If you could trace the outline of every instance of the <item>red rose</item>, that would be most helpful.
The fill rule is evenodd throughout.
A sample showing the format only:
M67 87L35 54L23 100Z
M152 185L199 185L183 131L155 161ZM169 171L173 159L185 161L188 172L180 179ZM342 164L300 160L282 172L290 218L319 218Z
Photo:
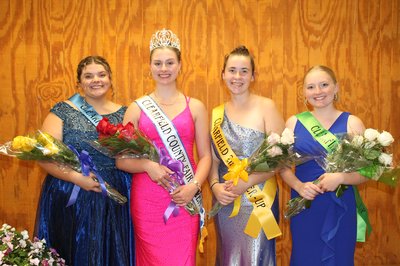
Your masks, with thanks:
M96 127L96 129L100 135L101 136L106 136L107 134L107 128L110 123L109 122L108 118L104 117L98 124Z
M131 139L136 139L137 137L135 133L135 129L133 124L130 122L128 122L123 128L120 132L119 138L122 138L128 141L133 140Z

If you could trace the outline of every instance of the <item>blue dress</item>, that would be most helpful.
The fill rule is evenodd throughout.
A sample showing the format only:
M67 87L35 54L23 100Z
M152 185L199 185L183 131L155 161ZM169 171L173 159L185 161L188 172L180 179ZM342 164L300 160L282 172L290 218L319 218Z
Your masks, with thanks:
M335 192L327 192L316 197L312 202L310 208L291 218L292 250L290 265L295 266L297 265L302 266L330 265L345 266L354 265L354 256L356 240L356 206L353 188L350 186L339 199L336 197ZM303 125L298 121L295 127L295 149L302 154L319 155L326 150L314 139ZM313 181L323 174L324 170L319 166L314 159L296 167L296 175L299 180L303 182ZM328 131L335 133L347 133L347 124L349 113L343 112L337 119ZM292 189L291 196L294 197L298 196L297 192Z
M74 146L78 151L87 150L91 156L103 179L122 194L128 198L128 203L120 205L109 198L105 198L99 193L80 190L75 204L66 208L74 184L48 175L43 184L36 221L36 234L40 239L44 238L49 246L55 248L62 258L66 260L66 265L123 265L133 265L134 255L133 229L130 216L129 201L131 175L116 169L115 160L99 153L84 141L97 139L97 134L95 126L79 112L63 101L55 105L50 111L62 119L63 123L63 143ZM115 113L104 115L114 124L121 122L127 107L122 107Z
M229 217L233 209L233 203L222 208L215 217L216 221L218 241L217 242L217 260L216 264L222 266L272 266L276 265L276 250L275 239L268 240L261 229L257 238L253 238L243 232L253 209L252 203L247 199L246 195L242 195L240 211L237 216L230 218ZM225 114L221 124L221 128L228 143L238 158L242 159L250 157L261 144L265 137L265 133L233 123ZM227 173L227 168L221 159L218 170L219 178L219 182L224 183L223 175ZM277 221L279 220L278 197L278 193L271 208ZM215 147L213 147L216 155L220 159L219 155ZM258 185L262 190L265 183L262 183Z

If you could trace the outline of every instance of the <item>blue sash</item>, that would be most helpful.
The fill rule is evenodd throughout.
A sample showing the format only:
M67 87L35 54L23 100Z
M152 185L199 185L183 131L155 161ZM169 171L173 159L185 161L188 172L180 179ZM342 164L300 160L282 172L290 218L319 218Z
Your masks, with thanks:
M96 126L103 117L97 113L92 106L87 103L78 93L77 93L68 99L78 108L78 110ZM83 175L88 176L90 171L85 165L89 165L81 160L81 157L87 158L87 160L91 162L90 157L85 150L80 154L72 147L70 147L77 155L81 162ZM74 186L67 204L66 207L68 207L72 205L76 202L78 194L80 190L80 186L75 185ZM105 183L102 177L96 171L95 167L90 167L96 175L100 184L103 196L106 197L107 195L107 191ZM82 154L86 154L86 156L81 156Z

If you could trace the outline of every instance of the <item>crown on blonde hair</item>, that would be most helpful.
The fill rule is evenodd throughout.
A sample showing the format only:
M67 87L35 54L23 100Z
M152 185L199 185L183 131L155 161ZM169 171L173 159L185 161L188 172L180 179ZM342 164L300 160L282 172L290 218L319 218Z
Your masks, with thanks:
M171 30L163 29L162 29L153 34L150 41L150 52L157 48L164 47L172 47L178 49L180 52L180 42L178 38Z

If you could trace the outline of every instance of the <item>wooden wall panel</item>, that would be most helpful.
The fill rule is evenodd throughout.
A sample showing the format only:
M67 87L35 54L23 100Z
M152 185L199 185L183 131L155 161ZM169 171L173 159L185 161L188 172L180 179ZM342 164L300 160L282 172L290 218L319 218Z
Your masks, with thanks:
M210 111L229 97L220 76L224 55L240 44L246 45L255 56L257 76L252 88L254 92L273 99L285 118L305 110L301 85L305 71L314 64L325 64L335 69L341 86L339 107L359 116L367 126L389 131L400 140L400 115L397 106L400 101L400 0L355 1L313 0L298 1L280 0L199 0L195 1L173 0L156 1L91 0L83 1L53 0L1 0L0 5L0 58L3 67L1 72L0 123L0 142L4 142L16 135L31 132L40 127L51 106L76 92L76 66L80 59L91 54L104 55L113 68L113 99L123 104L130 104L132 100L153 90L154 85L149 74L149 40L155 29L170 28L180 36L182 48L182 71L177 83L184 93L202 100ZM356 265L400 265L400 189L371 182L360 186L360 192L368 207L374 231L366 243L356 245ZM45 174L36 164L0 156L0 223L8 222L20 229L27 228L32 234L41 184ZM282 236L277 241L278 265L288 265L291 249L289 223L281 217ZM198 256L198 265L214 265L216 253L214 221L208 223L210 235L206 243L206 252ZM289 189L279 180L281 210L289 198ZM211 192L205 185L204 194L206 208L211 209ZM393 151L396 161L400 160L400 144L396 143Z

